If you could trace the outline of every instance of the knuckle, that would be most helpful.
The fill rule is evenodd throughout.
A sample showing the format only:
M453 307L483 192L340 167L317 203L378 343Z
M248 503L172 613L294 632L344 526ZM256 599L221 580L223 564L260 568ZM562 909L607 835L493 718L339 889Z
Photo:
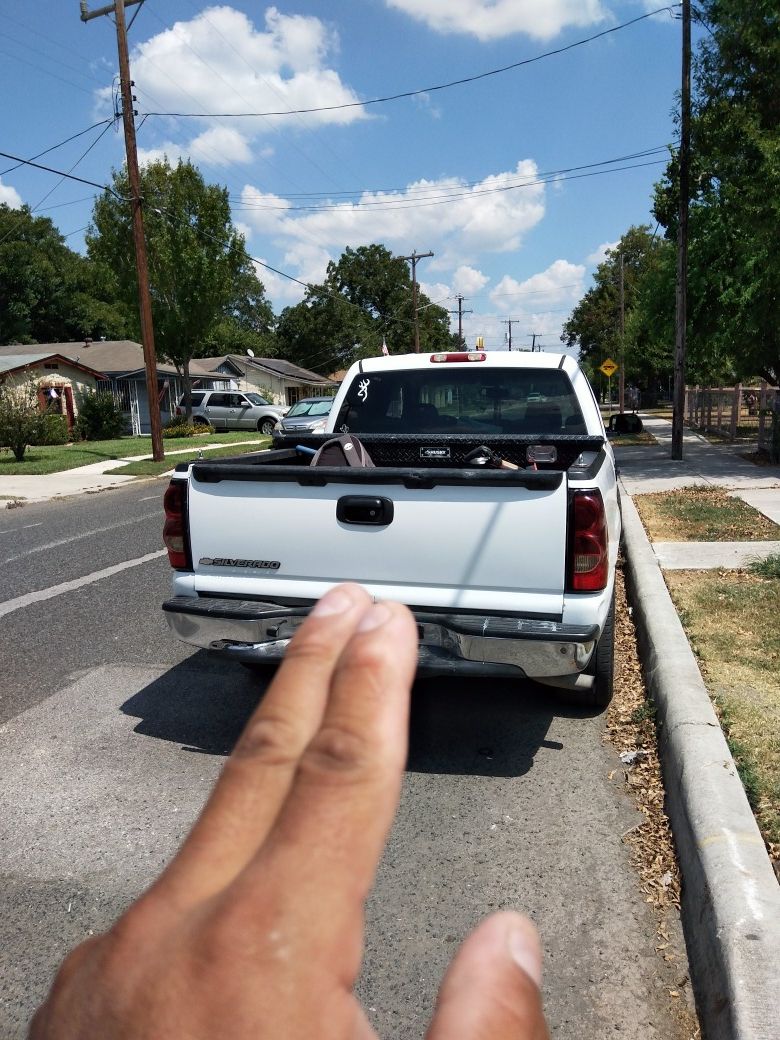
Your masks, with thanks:
M371 775L374 771L375 761L364 735L356 732L343 724L330 724L324 726L309 744L301 760L300 768L302 772L318 779L341 778L347 781Z
M279 716L274 717L262 715L248 723L231 757L235 761L246 759L259 760L268 765L287 766L296 759L300 751L293 722ZM230 767L230 758L226 768Z

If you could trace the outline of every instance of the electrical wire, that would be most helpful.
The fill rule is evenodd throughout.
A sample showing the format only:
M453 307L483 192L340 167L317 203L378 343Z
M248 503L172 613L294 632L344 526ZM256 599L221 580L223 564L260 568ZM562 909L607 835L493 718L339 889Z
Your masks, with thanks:
M347 109L385 103L431 93L471 83L514 70L569 51L629 27L664 12L672 13L674 9L680 7L681 3L674 3L636 17L630 20L569 44L508 65L448 82L357 102L353 102L327 106L265 112L240 112L218 113L188 112L148 112L152 116L172 116L178 118L259 118L309 114Z
M42 170L59 176L63 179L71 180L107 191L116 197L121 198L110 186L72 175L72 174L37 163L29 159L22 158L12 154L0 150L0 156L18 162L19 164Z
M53 151L58 149L98 127L106 123L112 123L113 119L105 119L99 121L55 144L32 156L30 160L22 160L15 165L0 171L0 177L4 176L28 162L39 158Z

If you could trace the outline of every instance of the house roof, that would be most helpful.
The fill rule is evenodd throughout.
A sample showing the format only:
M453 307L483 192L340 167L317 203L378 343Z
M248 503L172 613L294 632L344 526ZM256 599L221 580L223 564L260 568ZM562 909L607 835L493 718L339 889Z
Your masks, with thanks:
M76 369L98 378L103 378L104 373L58 353L26 353L24 354L9 354L0 356L0 373L9 373L13 371L38 366L45 363L62 363L69 367Z
M45 356L56 355L111 377L130 376L146 370L142 345L134 341L100 341L82 342L23 345L24 354L30 356L35 363ZM196 376L213 376L213 370L202 367L198 360L192 360L189 371ZM0 346L0 359L20 354L19 345ZM176 366L157 361L157 373L164 375L176 375Z
M238 373L243 375L246 369L250 368L269 373L280 379L323 386L332 385L332 381L327 377L296 365L288 361L274 358L261 358L230 354L218 357L196 359L200 364L208 365L211 372L216 371L220 365L228 364L235 369Z

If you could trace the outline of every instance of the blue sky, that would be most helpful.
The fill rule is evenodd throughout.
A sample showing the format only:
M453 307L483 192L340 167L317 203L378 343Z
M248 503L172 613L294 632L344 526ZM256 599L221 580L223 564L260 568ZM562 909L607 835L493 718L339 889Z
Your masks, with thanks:
M190 156L208 180L228 186L235 219L253 256L304 281L321 281L328 259L337 259L345 247L381 241L397 254L434 251L435 257L418 262L418 279L430 298L454 310L462 293L467 340L483 334L487 348L504 349L507 319L512 319L514 346L527 346L534 331L547 349L560 349L560 325L585 290L602 252L632 224L649 223L652 186L663 170L663 152L611 164L626 169L590 176L542 176L667 146L674 136L672 116L680 69L680 24L666 12L557 55L470 83L378 105L358 102L451 82L536 57L636 18L660 5L649 0L282 0L274 6L244 2L207 6L196 0L145 0L131 29L131 64L136 85L140 158ZM27 158L112 115L111 86L117 70L114 26L106 17L82 24L77 0L41 5L9 0L0 29L0 150ZM0 159L0 203L28 204L54 221L74 248L81 249L95 189ZM104 185L124 159L121 127L97 127L38 161ZM258 269L277 312L302 298L299 284ZM304 115L224 119L219 113L290 111L326 106L351 106ZM207 113L206 119L144 115L151 112Z

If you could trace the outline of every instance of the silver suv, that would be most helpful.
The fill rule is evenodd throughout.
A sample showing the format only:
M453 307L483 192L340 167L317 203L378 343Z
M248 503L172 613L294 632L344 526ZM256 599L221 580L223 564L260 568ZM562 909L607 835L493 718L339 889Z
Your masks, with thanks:
M215 430L230 429L244 429L255 430L270 436L276 424L287 412L288 408L272 405L255 392L222 391L214 390L205 391L197 390L191 392L192 408L192 419L195 424L210 424ZM176 415L182 417L185 413L184 397L181 397L176 408Z

